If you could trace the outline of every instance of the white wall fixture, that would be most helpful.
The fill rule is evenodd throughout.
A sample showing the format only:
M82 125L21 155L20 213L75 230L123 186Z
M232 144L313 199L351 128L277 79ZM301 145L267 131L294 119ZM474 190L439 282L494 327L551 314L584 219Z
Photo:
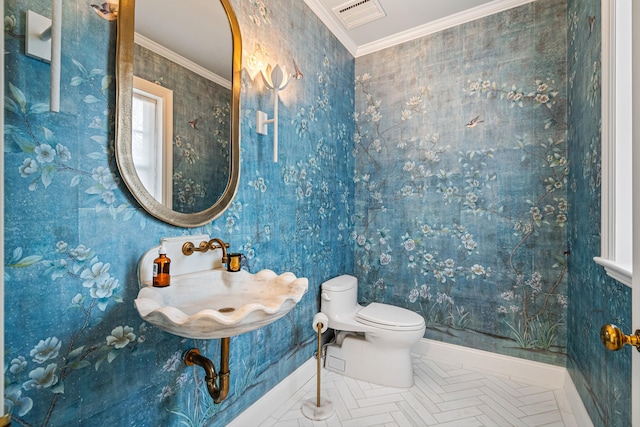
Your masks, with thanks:
M50 19L35 13L31 11L27 11L27 17L25 50L27 55L51 63L50 78L50 110L53 112L59 112L60 104L60 75L61 53L62 6L62 0L52 0L52 18Z
M284 90L290 81L290 75L287 74L284 66L277 65L274 67L267 65L266 72L262 70L262 76L266 84L269 88L274 90L274 110L272 119L267 119L267 114L259 110L256 113L256 133L263 135L267 135L267 125L273 123L273 160L276 164L278 160L278 111L279 91Z

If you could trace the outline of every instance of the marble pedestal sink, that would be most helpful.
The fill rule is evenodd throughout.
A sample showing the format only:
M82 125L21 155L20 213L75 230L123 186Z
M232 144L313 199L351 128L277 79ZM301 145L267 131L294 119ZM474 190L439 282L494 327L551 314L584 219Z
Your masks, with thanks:
M165 288L151 287L152 262L157 255L157 247L150 250L141 258L138 269L140 289L134 303L141 317L151 324L167 332L187 338L206 339L226 338L265 326L283 317L297 304L308 289L308 279L298 278L292 273L277 274L269 269L253 274L246 271L229 272L220 265L221 251L217 250L185 256L180 249L186 240L197 244L210 239L208 235L163 239L168 257L172 259L171 267L172 271L171 285Z

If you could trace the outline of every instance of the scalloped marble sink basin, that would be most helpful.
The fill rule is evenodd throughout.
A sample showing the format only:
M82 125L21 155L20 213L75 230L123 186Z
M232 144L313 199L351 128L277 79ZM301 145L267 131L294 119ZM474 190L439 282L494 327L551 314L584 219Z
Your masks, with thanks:
M211 339L229 337L260 328L279 319L288 313L300 300L307 290L309 281L305 278L298 278L292 273L277 274L270 270L262 270L255 275L243 270L239 272L229 272L221 268L173 276L171 285L165 288L156 288L142 283L135 305L140 315L144 320L165 331L183 337L201 339Z

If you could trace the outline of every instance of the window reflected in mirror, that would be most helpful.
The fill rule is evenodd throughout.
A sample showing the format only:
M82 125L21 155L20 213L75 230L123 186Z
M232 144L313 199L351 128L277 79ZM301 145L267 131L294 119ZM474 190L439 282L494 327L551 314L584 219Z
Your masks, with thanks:
M154 198L171 210L172 202L173 185L172 181L173 159L172 135L173 131L173 91L140 78L134 76L134 83L132 103L132 155L136 171L143 185Z

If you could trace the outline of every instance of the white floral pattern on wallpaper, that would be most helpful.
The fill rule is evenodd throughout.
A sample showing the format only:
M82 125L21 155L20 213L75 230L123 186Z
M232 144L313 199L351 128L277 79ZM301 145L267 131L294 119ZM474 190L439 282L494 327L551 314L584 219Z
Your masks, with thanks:
M284 28L310 28L316 50L306 51L309 41L294 39L303 48L285 49L270 43L259 44L261 53L299 66L299 78L286 89L296 95L294 104L281 107L281 145L292 149L283 152L277 165L267 161L270 147L253 132L255 111L273 99L243 70L241 125L242 168L240 187L231 205L218 220L194 229L180 229L158 222L139 209L118 178L113 152L114 88L115 23L100 19L87 0L66 0L64 8L75 8L64 37L62 113L48 112L48 65L24 56L21 50L24 9L47 12L46 0L10 0L7 4L7 98L5 115L7 126L5 235L8 256L5 260L6 342L6 407L18 425L108 424L201 426L227 423L310 357L315 345L315 334L308 324L318 307L317 289L322 280L354 269L350 247L353 204L352 159L353 59L344 48L336 47L319 20L301 11L305 5L273 2L234 1L245 46L257 46L255 40L271 40L263 35ZM206 392L203 372L197 367L185 367L180 357L187 348L197 347L216 363L219 355L218 340L185 340L141 323L132 301L137 292L136 264L141 254L163 237L204 233L225 239L234 250L243 252L252 271L268 268L310 278L313 288L290 314L273 325L231 339L231 391L226 401L216 406ZM300 114L304 115L305 133L299 136L294 125ZM180 148L189 149L187 134L178 131ZM337 259L328 248L346 254ZM273 7L284 12L274 17L270 12Z
M136 213L127 202L119 202L116 196L116 190L119 180L106 166L99 166L84 170L80 167L74 167L71 162L72 156L68 146L64 144L65 136L56 134L52 126L40 125L42 118L49 116L49 104L40 102L31 102L23 90L8 81L9 94L5 99L5 111L13 115L6 126L5 152L24 153L24 159L19 169L20 177L28 181L30 192L48 188L62 174L72 174L69 187L73 188L84 184L84 192L89 195L88 200L95 203L96 212L107 210L113 218L129 219ZM71 78L70 86L86 86L89 93L82 98L82 102L86 104L106 103L106 95L112 83L112 77L100 69L93 69L89 72L79 61L72 59L73 63L80 74ZM107 139L102 133L106 126L105 119L95 115L87 127L94 134L90 136L91 144L95 144L95 151L86 154L88 160L107 160Z
M539 41L549 26L561 37L566 14L560 2L548 1L542 6L524 6L370 55L356 64L356 227L353 233L362 300L394 302L422 314L427 324L427 337L540 361L563 364L565 351L567 250L565 239L565 226L569 209L567 201L566 106L562 68L551 59L558 54L557 40ZM503 27L508 20L532 31L515 34L473 33L481 28ZM548 20L531 19L533 10L551 9ZM407 51L416 52L416 60L409 64L402 63ZM507 64L496 70L484 58ZM376 71L379 64L386 64L385 74L379 75ZM528 44L529 49L515 51L515 47ZM532 76L518 80L502 76ZM479 59L473 63L466 62L469 55ZM535 73L525 67L536 62Z
M448 246L442 241L437 244L436 239L450 239L458 243L459 257L458 264L462 265L465 255L479 254L478 244L465 226L454 223L449 226L418 224L419 233L401 235L404 265L407 269L418 270L426 283L419 283L416 278L408 296L409 302L423 314L428 325L447 325L462 330L470 325L471 315L463 306L455 304L452 294L458 276L471 280L491 277L491 268L477 263L459 266L453 258L442 259L435 248ZM491 148L457 153L464 172L458 175L441 170L431 171L450 150L451 146L439 147L440 137L437 133L426 138L425 163L417 165L415 160L407 160L402 166L402 175L407 175L406 184L393 194L396 198L423 194L432 188L445 205L456 203L478 216L494 217L503 216L504 208L497 199L491 200L492 186L498 176L496 172L487 173L482 171L494 157L495 148ZM517 283L499 296L504 303L497 308L498 313L510 318L507 323L518 345L523 348L542 348L546 350L557 344L555 331L562 321L558 320L553 324L545 324L542 319L549 304L558 304L562 309L567 307L566 295L557 292L566 271L566 262L560 255L554 267L562 267L550 285L543 283L542 275L535 270L527 280L510 260L510 266ZM522 151L521 162L532 156L541 160L542 167L551 171L544 179L545 191L535 198L535 202L527 200L530 207L527 217L514 221L513 230L521 239L510 254L511 261L518 250L544 226L564 227L568 207L565 197L550 197L557 190L562 190L566 183L567 166L565 140L539 142L538 147L516 135L517 146L512 148ZM535 90L525 93L513 84L510 90L500 89L494 81L475 81L468 84L468 94L489 99L499 97L520 108L528 101L536 106L547 106L550 117L544 124L545 128L566 122L556 119L552 110L557 91L540 81L535 82ZM368 255L377 244L380 253L372 262L383 267L391 264L393 249L387 241L391 234L389 229L376 230L376 239L368 239L364 234L354 235L356 243L368 256L361 259L361 267L366 274L372 267ZM385 135L390 129L380 128L382 102L373 99L366 86L372 77L368 74L356 77L356 86L362 85L367 102L367 108L355 117L364 128L373 122L376 135ZM389 128L399 128L416 113L425 114L421 96L413 96L406 103L407 108L400 112L400 122L392 124ZM381 210L386 210L382 195L368 174L355 180L364 184ZM362 150L375 164L374 153L383 151L382 138L375 138L370 145L357 147L358 155ZM402 133L395 147L401 149L419 139ZM384 291L384 278L374 282L372 300L382 299L375 291ZM362 142L361 136L357 136L357 142ZM430 186L429 181L437 183Z
M41 340L26 354L17 354L10 352L10 365L5 376L5 406L16 422L24 424L23 417L29 414L35 403L48 406L42 425L48 425L59 399L65 392L65 382L74 372L84 368L93 367L97 372L105 359L109 364L126 349L132 351L139 345L144 343L147 326L141 321L137 330L127 325L116 326L102 341L87 340L85 336L92 324L100 322L109 304L123 302L118 293L120 282L110 274L110 264L100 261L92 249L82 245L72 248L65 242L59 240L54 251L61 258L55 259L45 259L40 255L24 256L22 247L15 248L7 264L9 270L35 267L38 263L45 268L44 274L50 277L51 281L74 281L78 291L67 304L67 311L79 313L78 328L64 341L56 336L49 336Z

